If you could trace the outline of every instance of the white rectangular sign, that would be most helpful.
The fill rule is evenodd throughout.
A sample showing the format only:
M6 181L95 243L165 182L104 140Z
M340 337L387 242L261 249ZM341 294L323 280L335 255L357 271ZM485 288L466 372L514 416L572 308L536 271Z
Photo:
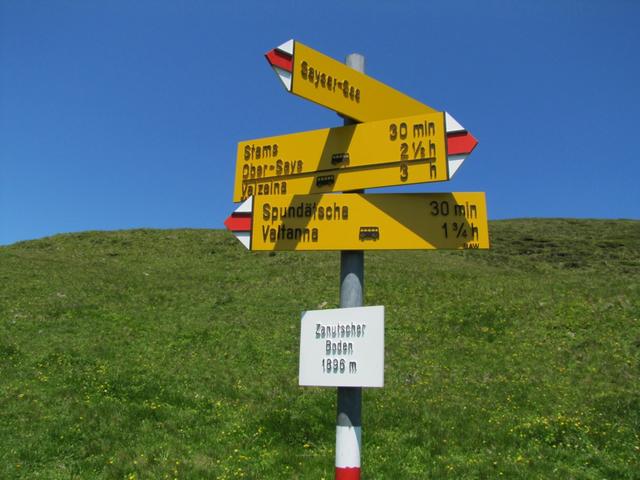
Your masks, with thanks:
M384 306L361 307L307 311L303 312L301 320L299 385L306 386L383 387L384 381Z

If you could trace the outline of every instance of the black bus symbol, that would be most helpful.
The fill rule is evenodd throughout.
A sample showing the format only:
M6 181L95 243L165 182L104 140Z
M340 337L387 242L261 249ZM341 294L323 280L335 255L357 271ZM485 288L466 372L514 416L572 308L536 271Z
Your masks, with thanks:
M331 163L335 165L341 163L345 162L348 163L349 161L349 153L338 153L332 155Z
M363 241L366 240L379 240L380 236L380 232L378 227L360 227L359 235L359 239Z
M320 187L323 186L328 185L332 185L335 183L335 179L334 175L327 175L325 176L320 176L316 177L316 186Z

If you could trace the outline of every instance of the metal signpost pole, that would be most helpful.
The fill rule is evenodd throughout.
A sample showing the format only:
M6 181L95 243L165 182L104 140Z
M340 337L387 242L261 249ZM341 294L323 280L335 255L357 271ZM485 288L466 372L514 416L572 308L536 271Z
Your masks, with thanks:
M337 387L337 408L336 431L335 480L360 480L361 452L361 419L362 387ZM364 274L364 254L362 250L356 251L341 251L340 292L340 308L355 307L363 306ZM350 67L364 74L365 57L355 53L347 56L345 63ZM355 123L352 119L345 119L343 124L347 125Z

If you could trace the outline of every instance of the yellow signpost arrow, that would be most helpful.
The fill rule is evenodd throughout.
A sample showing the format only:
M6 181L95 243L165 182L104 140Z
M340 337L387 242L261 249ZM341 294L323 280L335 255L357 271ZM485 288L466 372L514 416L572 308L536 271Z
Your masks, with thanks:
M294 40L290 40L265 54L267 59L288 91L333 110L344 116L363 122L434 112L432 108L384 84Z
M225 221L226 225L248 249L265 251L362 250L443 249L489 249L488 226L485 193L468 193L346 194L284 195L277 196L269 195L250 197Z
M447 147L453 150L458 143L468 154L477 142L469 135L465 145L455 137L448 139L445 113L438 112L413 116L265 138L240 142L238 146L233 201L243 201L253 195L280 195L322 193L418 183L444 181L449 179Z

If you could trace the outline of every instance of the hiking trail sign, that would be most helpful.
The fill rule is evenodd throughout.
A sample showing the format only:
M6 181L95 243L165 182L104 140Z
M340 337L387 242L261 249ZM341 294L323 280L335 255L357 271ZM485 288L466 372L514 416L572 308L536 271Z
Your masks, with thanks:
M233 201L240 202L253 195L274 195L323 193L408 184L448 181L478 142L448 113L436 112L411 116L245 141L238 143Z
M232 201L242 203L224 223L249 250L350 250L462 248L489 248L485 195L477 193L426 194L328 195L332 193L360 191L372 188L446 181L450 180L477 144L476 139L448 112L440 112L382 83L295 40L289 40L266 54L267 59L287 91L362 123L243 141L238 144ZM431 205L439 202L444 206L435 215Z
M489 247L487 215L484 193L455 193L361 194L352 193L281 196L255 196L248 199L226 220L225 225L248 249L258 251L370 250L443 249L485 249Z
M359 307L304 311L301 320L299 375L299 386L335 386L384 387L384 306Z
M432 113L436 110L400 92L321 53L314 50L295 40L289 40L266 54L267 59L287 91L337 112L344 116L360 122L366 122L425 113Z

